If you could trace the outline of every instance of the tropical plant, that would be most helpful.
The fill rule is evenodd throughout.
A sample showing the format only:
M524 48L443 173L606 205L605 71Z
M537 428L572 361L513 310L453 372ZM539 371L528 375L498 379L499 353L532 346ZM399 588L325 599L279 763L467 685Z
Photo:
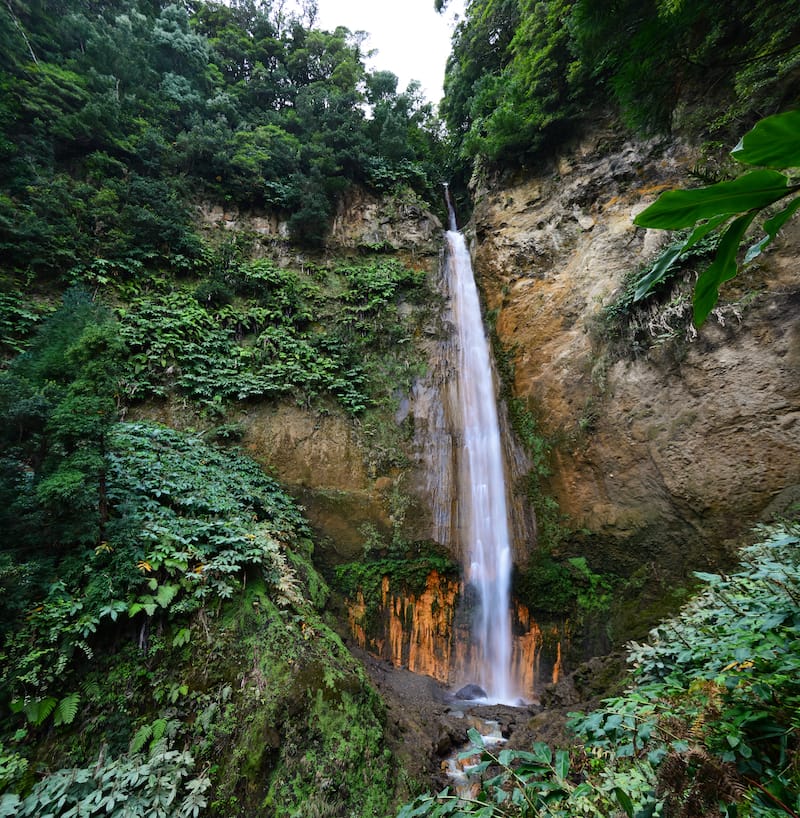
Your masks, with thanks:
M252 462L233 453L218 451L202 443L198 436L186 436L161 427L138 424L117 424L109 435L106 476L108 515L105 539L95 547L67 556L58 563L58 578L29 589L28 616L7 638L4 648L6 662L0 681L0 691L31 726L40 726L52 716L57 725L73 722L79 698L54 694L57 685L63 686L81 657L93 659L96 636L115 623L134 622L139 633L145 635L151 623L189 614L228 598L245 583L247 571L254 574L272 591L276 606L296 609L301 603L300 586L315 574L292 549L298 538L309 536L306 520L278 485ZM186 629L179 629L172 639L177 647L186 642Z
M160 741L146 754L137 753L110 759L102 753L95 764L85 768L63 769L45 776L25 798L9 793L0 796L0 816L7 818L41 818L46 815L73 818L81 816L110 816L114 818L132 818L136 816L158 818L197 818L208 804L205 794L211 783L206 774L194 775L195 760L189 751L172 749L166 741Z
M119 311L121 335L130 350L122 381L127 398L132 400L176 390L209 409L219 409L223 402L293 395L298 402L308 406L332 397L353 415L364 413L376 391L377 360L399 357L410 333L409 323L398 310L400 299L419 300L425 286L425 273L391 259L380 258L336 264L317 273L327 286L323 286L307 273L281 268L269 260L213 262L216 278L206 280L191 292L187 289L141 294Z
M12 532L16 528L14 507L26 516L38 508L46 535L55 546L84 542L95 545L102 539L108 512L105 479L108 434L117 417L118 374L125 351L109 309L91 299L86 292L76 287L65 294L62 306L41 324L26 353L15 359L0 379L0 413L6 426L6 485L16 487L17 496L8 516Z
M764 118L743 137L731 154L738 162L759 167L735 179L696 189L667 191L635 218L634 223L641 227L677 230L691 228L688 237L670 246L660 257L649 273L637 282L634 299L641 300L665 277L676 262L712 233L720 235L716 253L710 266L700 275L694 289L694 322L697 327L704 322L718 301L720 285L735 276L740 268L737 262L740 245L753 221L762 214L770 215L763 223L764 236L746 251L742 264L749 264L774 240L780 230L800 207L800 184L795 171L800 167L800 109ZM774 168L794 168L795 174L780 173Z
M589 714L571 714L570 725L575 737L571 750L554 750L539 742L529 750L490 750L477 732L470 731L471 745L460 757L477 759L470 770L473 794L459 795L448 788L435 796L423 796L400 810L399 818L446 815L491 817L604 816L621 810L630 818L649 816L745 815L757 818L798 815L800 801L800 653L800 527L785 525L762 530L762 542L743 549L740 569L730 574L697 573L705 586L678 616L654 628L647 643L629 645L629 660L633 667L630 688Z

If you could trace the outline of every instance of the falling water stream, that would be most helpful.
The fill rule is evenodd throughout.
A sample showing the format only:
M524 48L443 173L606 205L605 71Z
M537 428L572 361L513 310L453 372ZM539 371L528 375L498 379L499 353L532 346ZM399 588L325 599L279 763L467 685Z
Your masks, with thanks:
M447 264L447 277L458 341L457 392L462 434L458 481L459 521L465 565L465 579L476 595L469 648L471 681L482 687L490 701L512 703L518 696L511 674L512 644L510 613L510 590L511 556L503 458L489 345L483 325L478 294L468 250L463 236L457 229L454 209L446 188L449 217Z

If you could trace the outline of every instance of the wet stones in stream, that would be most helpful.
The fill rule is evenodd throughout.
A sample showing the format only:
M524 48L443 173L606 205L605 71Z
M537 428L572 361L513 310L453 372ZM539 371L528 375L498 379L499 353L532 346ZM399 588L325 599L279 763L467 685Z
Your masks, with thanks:
M527 724L543 710L538 703L519 707L460 699L434 679L395 667L360 650L350 648L362 662L387 706L386 738L388 747L405 769L410 779L428 783L431 790L441 789L451 783L447 773L447 760L469 746L467 731L473 727L481 732L485 729L484 722L496 722L503 740L512 738L517 731L525 734Z
M518 706L490 704L480 700L457 699L455 694L432 678L392 666L388 661L376 658L357 648L350 649L364 665L386 705L386 745L408 775L405 779L432 791L438 791L454 782L448 775L448 761L469 747L468 730L473 727L483 733L481 722L496 722L505 748L528 750L535 741L543 741L554 747L568 747L572 740L565 727L568 712L579 710L588 711L599 705L601 698L612 692L625 667L624 656L620 654L592 658L552 685L545 686L541 693L541 703ZM409 798L418 792L408 792Z

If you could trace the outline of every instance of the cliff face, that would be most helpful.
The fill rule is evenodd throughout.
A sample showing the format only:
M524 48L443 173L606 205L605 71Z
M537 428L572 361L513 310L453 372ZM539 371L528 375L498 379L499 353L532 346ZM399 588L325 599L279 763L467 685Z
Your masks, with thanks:
M800 227L796 218L762 260L726 286L723 305L698 334L690 328L687 286L658 307L637 313L637 332L620 335L604 316L630 274L652 260L668 236L635 228L631 219L662 190L687 183L697 153L684 143L624 142L612 133L597 133L534 175L479 184L469 235L476 275L501 343L514 360L514 394L523 399L555 446L551 477L543 487L555 497L572 530L584 532L570 547L596 570L626 575L645 567L648 576L667 582L728 557L726 546L760 518L783 509L800 493L800 279L797 275ZM357 422L335 414L312 413L295 406L251 407L243 418L244 446L299 495L315 528L323 562L333 564L362 558L366 526L388 538L399 525L407 539L442 543L458 558L458 505L453 486L458 430L454 428L449 317L445 308L420 329L418 341L429 361L427 373L401 401L395 420L414 432L403 436L405 467L381 468L370 462L370 438ZM458 588L433 575L423 595L412 600L401 588L384 587L382 613L366 617L357 598L350 603L350 627L360 644L386 659L453 684L468 676L469 658L455 656ZM441 224L412 201L382 202L354 193L338 211L327 252L333 255L364 249L390 250L437 275L442 241ZM534 673L525 683L528 696L558 668L559 637L543 633L524 611L517 611L515 656ZM520 492L512 498L515 561L521 565L537 546L535 522ZM266 243L280 241L281 225L208 211L207 218L228 228L256 230ZM530 465L507 434L509 483L516 484Z
M370 612L362 594L347 604L349 628L359 646L399 667L430 676L455 689L480 677L469 649L470 641L463 615L458 603L463 591L462 585L434 571L428 576L425 588L417 594L405 592L400 588L393 588L389 577L383 579L380 609L377 616ZM561 668L562 644L568 642L568 629L561 626L541 626L531 618L529 611L522 605L516 603L512 617L512 677L518 685L517 694L525 700L535 700L544 685L557 682Z
M614 301L626 275L650 262L667 236L633 227L632 218L664 189L691 183L687 174L698 157L686 144L622 141L610 134L598 134L564 155L543 171L515 181L484 183L477 190L472 243L476 270L489 310L496 311L497 334L514 359L514 389L557 443L549 488L574 529L588 529L589 559L605 570L628 573L645 564L671 575L720 559L722 542L741 533L764 513L785 508L800 484L800 226L795 218L773 249L723 290L724 305L695 336L689 324L689 296L677 292L669 304L641 313L635 342L613 337L603 319L603 308Z
M388 539L398 520L392 497L403 490L401 469L392 464L406 453L383 451L397 443L398 433L388 441L378 440L380 432L360 419L355 420L334 406L327 412L302 407L293 401L251 404L234 417L244 431L242 446L269 470L302 502L320 545L318 557L329 566L361 557L367 528ZM436 275L442 241L442 225L436 216L427 211L411 191L380 197L355 188L344 196L333 219L325 247L314 253L306 254L288 241L288 225L273 214L247 212L206 203L198 208L199 222L210 232L243 233L251 239L254 256L268 256L288 268L302 268L306 263L358 257L363 253L376 252L395 255L411 267ZM431 535L427 525L414 532L420 539ZM398 309L411 316L417 308L402 303ZM180 426L180 418L170 417L167 421ZM416 503L420 509L428 506L422 498ZM163 408L158 415L166 420Z

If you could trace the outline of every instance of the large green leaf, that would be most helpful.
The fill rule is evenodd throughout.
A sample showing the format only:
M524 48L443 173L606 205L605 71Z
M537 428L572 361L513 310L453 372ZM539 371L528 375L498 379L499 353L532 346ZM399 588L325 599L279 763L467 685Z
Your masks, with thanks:
M532 748L533 755L537 761L548 766L552 763L552 750L545 742L535 742Z
M637 281L634 296L635 301L640 300L659 282L665 277L672 266L682 255L708 234L730 218L728 213L707 221L696 227L685 242L671 245L666 249L651 268L646 275Z
M179 591L179 586L174 584L167 584L159 586L156 596L156 599L159 605L163 608L167 608Z
M767 206L791 192L787 177L773 170L755 170L734 180L691 190L677 190L664 192L657 200L634 219L635 224L642 227L665 229L679 229L692 226L699 220L712 219L721 215L731 215Z
M761 240L749 248L744 260L745 264L749 263L759 255L767 245L773 241L777 234L783 226L800 207L800 196L791 202L788 206L771 218L766 221L763 226L766 234Z
M150 739L152 734L152 724L143 724L137 731L131 741L130 748L130 753L138 753Z
M718 289L720 284L735 276L738 268L736 259L739 246L745 232L755 217L755 213L751 212L740 216L732 222L723 235L720 241L715 259L706 271L701 274L695 287L694 300L694 324L699 327L705 321L718 299Z
M569 752L565 750L557 750L555 756L555 770L557 778L563 781L567 779L569 773L570 761Z
M657 283L663 280L669 270L684 252L684 243L678 243L670 246L661 254L655 263L645 275L637 281L633 300L637 301L644 297Z
M34 699L25 704L24 711L28 721L36 726L40 726L52 712L57 704L57 700L52 697L46 697L41 699Z
M793 110L765 118L755 125L753 129L744 135L732 153L733 158L743 163L775 168L785 168L800 167L800 110Z
M634 808L632 800L626 791L619 787L614 787L614 793L616 798L620 805L623 809L628 818L634 818Z

